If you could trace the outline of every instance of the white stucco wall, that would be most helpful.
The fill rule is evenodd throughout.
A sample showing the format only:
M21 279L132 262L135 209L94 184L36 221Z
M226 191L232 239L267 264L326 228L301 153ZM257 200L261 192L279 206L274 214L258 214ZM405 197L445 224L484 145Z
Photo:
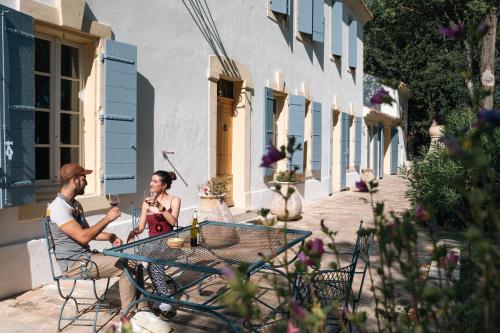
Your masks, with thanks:
M214 49L204 37L182 1L87 0L88 13L99 22L111 27L115 40L136 45L138 52L138 184L136 195L122 196L124 216L106 229L125 237L131 227L128 205L142 201L143 190L148 188L151 173L158 169L172 170L172 163L179 175L170 192L182 198L181 225L188 223L192 209L198 204L197 185L207 181L209 157L208 139L209 92L207 74L209 57L218 51L222 56L221 45ZM354 72L347 67L348 27L346 23L350 15L357 16L344 4L343 53L339 64L330 59L331 39L331 5L325 1L325 43L301 42L294 35L295 20L289 19L284 27L267 17L267 1L208 1L212 19L226 55L249 69L252 80L250 138L250 209L266 206L270 193L263 180L263 172L259 166L263 152L264 88L268 80L274 80L276 71L283 73L285 84L291 94L299 94L305 82L312 100L322 103L322 158L320 179L307 179L300 193L306 201L328 195L330 183L332 104L336 95L341 112L348 112L352 104L352 112L359 116L363 116L363 30L360 22L358 28L358 67ZM0 222L3 231L0 235L0 256L2 263L10 262L0 274L2 282L16 272L25 272L29 278L17 281L0 288L0 297L31 288L49 281L45 244L39 238L44 236L40 221L20 222L18 208L0 210ZM101 218L103 214L86 214L91 225ZM1 4L18 8L18 1L0 0ZM174 152L167 161L162 154L163 150ZM55 6L55 0L39 0L43 4ZM358 174L348 174L348 183L353 183Z

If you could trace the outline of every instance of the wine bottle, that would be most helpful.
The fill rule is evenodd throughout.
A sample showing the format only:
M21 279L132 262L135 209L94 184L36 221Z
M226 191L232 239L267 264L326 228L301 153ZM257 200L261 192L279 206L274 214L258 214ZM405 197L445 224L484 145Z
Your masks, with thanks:
M195 209L193 213L193 218L191 227L191 231L190 236L191 246L194 247L198 246L199 228L197 212Z

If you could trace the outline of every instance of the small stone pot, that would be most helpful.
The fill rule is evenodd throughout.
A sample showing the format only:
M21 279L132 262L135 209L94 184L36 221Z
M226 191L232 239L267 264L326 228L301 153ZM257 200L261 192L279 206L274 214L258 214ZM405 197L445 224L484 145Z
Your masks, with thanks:
M302 210L302 204L300 195L294 183L286 182L276 182L274 183L281 186L280 191L283 196L287 195L289 187L294 189L294 190L287 203L287 207L285 207L285 200L279 193L273 192L271 197L270 204L269 208L272 214L277 216L278 220L282 221L286 219L285 208L289 209L288 210L288 221L296 220L300 218L300 214Z

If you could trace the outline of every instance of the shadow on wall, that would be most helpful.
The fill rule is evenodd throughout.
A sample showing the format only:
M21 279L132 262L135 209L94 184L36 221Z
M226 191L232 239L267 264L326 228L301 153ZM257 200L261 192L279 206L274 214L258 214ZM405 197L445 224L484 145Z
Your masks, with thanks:
M141 73L137 73L137 143L138 147L137 154L137 191L134 202L137 204L142 202L143 198L143 190L148 189L151 175L154 171L154 114L155 90L148 79L144 77Z
M214 53L218 58L223 68L225 75L236 78L240 78L241 76L236 65L228 55L220 36L207 3L206 0L182 0L182 2L188 11L200 31Z
M93 21L98 21L98 20L86 2L85 4L83 16L82 29L83 32L90 32L91 25ZM111 32L111 39L115 40L115 37L114 32Z

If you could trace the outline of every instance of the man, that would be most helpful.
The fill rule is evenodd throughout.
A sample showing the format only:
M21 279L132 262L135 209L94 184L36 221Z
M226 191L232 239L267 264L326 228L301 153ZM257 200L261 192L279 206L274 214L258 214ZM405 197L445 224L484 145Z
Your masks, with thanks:
M78 195L83 195L87 184L86 177L93 170L87 170L76 163L69 163L62 166L60 170L61 189L57 196L48 207L47 216L50 216L50 226L57 252L65 252L64 257L57 260L63 275L69 277L80 276L82 264L90 271L90 277L97 278L119 277L119 290L122 310L135 299L135 289L124 273L121 261L117 258L104 255L100 253L92 253L88 243L93 240L108 241L114 246L122 245L122 240L112 233L103 232L106 226L121 216L121 210L117 207L111 208L101 220L93 226L89 226L85 218L81 204L74 198ZM82 254L90 254L92 262L87 262Z

